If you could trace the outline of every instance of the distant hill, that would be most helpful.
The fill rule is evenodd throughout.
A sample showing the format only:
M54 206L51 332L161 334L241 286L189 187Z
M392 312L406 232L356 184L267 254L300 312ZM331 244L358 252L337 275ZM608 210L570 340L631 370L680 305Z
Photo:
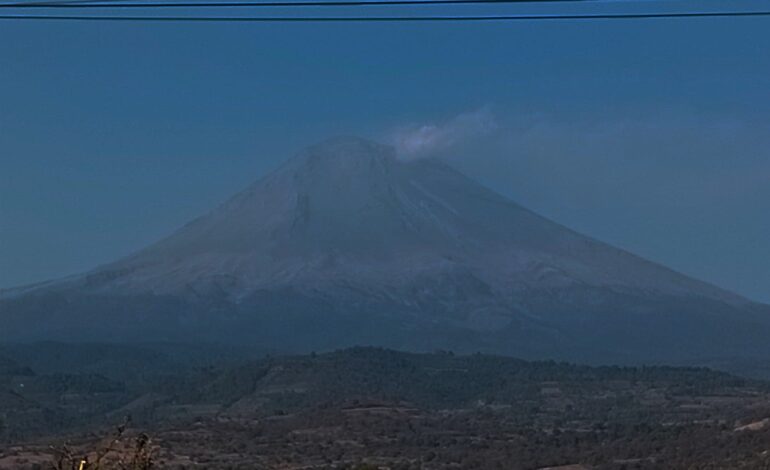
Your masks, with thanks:
M144 374L118 381L93 373L57 373L7 377L0 389L0 469L31 470L52 460L50 444L95 450L130 415L130 433L148 432L160 450L157 454L158 468L314 468L367 468L364 463L398 469L497 468L524 470L578 463L592 469L721 468L764 468L770 411L770 385L700 368L648 367L588 367L550 361L527 361L491 355L418 354L375 348L354 348L321 354L269 357L228 366L199 365L170 374L163 363L147 362Z
M32 373L31 369L27 367L22 366L17 362L8 357L0 355L0 377L14 375L28 375Z
M551 358L598 363L677 362L724 358L747 360L770 358L770 308L587 237L536 214L478 184L437 159L400 160L392 148L358 138L338 138L311 147L209 213L199 217L166 238L130 256L78 276L0 292L0 339L16 341L50 339L69 341L217 341L299 353L368 344L415 351L452 350L459 352L481 351L530 358Z
M196 417L265 417L283 413L298 413L327 408L333 409L387 405L435 411L443 409L515 408L521 422L550 422L557 418L589 421L598 418L632 422L641 412L663 419L691 419L729 411L743 413L770 398L770 388L766 384L702 368L585 366L549 361L529 361L481 354L462 356L450 353L414 354L376 348L355 348L322 354L272 357L229 365L197 364L168 369L167 359L146 363L143 372L125 374L123 380L107 377L121 375L121 371L33 373L21 368L0 376L0 391L8 398L0 408L7 439L92 429L120 421L129 414L137 424L154 428L172 423L186 423ZM683 414L682 404L710 397L723 397L706 407L697 406Z
M677 391L696 394L708 394L734 387L754 387L761 383L702 368L646 367L593 367L548 361L531 362L499 356L480 355L460 356L449 353L423 354L406 353L376 348L353 348L326 354L266 359L229 370L196 389L200 394L196 400L225 404L227 412L253 411L262 408L273 411L282 405L287 412L326 403L339 405L355 400L380 400L386 402L403 402L422 409L452 409L474 407L480 404L513 406L526 401L537 402L542 399L542 388L553 387L562 396L581 401L613 390L620 394L633 394L636 388L661 387L671 392Z

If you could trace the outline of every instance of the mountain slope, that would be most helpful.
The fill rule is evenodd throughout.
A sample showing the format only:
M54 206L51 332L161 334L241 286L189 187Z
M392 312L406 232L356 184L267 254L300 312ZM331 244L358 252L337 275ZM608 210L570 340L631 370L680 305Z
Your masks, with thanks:
M230 339L274 347L303 350L370 344L416 349L486 350L534 357L547 356L610 361L688 359L707 356L769 356L770 349L761 338L770 331L767 308L579 234L523 208L466 177L438 160L401 161L391 148L357 138L339 138L313 146L206 215L196 219L167 238L131 256L85 274L47 284L4 292L0 304L5 328L1 336L36 339L72 336L125 339Z

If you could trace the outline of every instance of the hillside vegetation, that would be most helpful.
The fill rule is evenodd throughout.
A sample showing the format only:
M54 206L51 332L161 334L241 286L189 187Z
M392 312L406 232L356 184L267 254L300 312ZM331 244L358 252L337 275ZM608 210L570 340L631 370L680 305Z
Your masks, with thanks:
M693 464L697 468L760 468L766 464L770 438L765 419L770 417L770 388L767 384L701 368L647 367L590 367L550 361L533 362L489 355L415 354L375 348L355 348L322 354L237 360L218 353L207 361L200 357L183 364L175 354L155 350L155 355L126 348L91 361L86 370L36 372L14 357L1 359L0 435L7 449L0 457L0 468L35 468L50 445L68 441L85 452L100 441L94 438L131 415L133 428L154 435L159 450L154 466L174 468L343 468L367 463L392 468L442 468L459 461L461 468L535 468L576 463L604 468L681 468L671 462ZM108 370L117 363L124 364L125 370ZM4 354L18 354L19 349L9 348Z

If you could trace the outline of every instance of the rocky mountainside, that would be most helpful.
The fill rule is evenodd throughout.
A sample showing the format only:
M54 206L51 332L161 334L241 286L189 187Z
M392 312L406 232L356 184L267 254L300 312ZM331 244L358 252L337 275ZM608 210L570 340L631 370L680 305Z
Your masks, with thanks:
M604 362L651 361L682 361L711 358L770 358L770 309L575 232L530 211L475 182L437 159L399 160L392 148L358 138L337 138L309 148L217 208L136 254L78 276L0 293L0 339L224 340L300 352L362 344L421 350L487 351L531 357L552 357Z

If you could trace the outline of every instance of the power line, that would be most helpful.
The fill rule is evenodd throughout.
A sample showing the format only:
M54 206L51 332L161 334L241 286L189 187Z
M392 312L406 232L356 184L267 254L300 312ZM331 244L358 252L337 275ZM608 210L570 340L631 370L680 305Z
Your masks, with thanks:
M117 2L132 1L130 0L53 0L51 1L42 2L34 1L0 2L0 6L7 8L34 8L46 6L47 7L68 4L76 5L77 4L86 4L112 2Z
M723 11L720 12L636 13L614 14L563 14L472 16L381 16L363 17L359 16L321 17L308 16L296 17L280 16L242 17L176 16L99 16L75 15L0 15L0 20L41 21L111 21L134 22L223 22L260 23L304 23L359 22L497 22L516 21L593 20L616 20L686 18L749 17L770 17L770 11Z
M48 5L71 4L83 4L113 2L118 2L131 1L129 0L54 0L50 1L43 2L31 1L33 2L27 1L16 2L10 3L6 3L8 6L13 5L17 7L25 7L28 5Z
M148 9L155 8L242 7L342 7L375 6L435 5L482 4L555 3L577 3L594 2L598 0L337 0L327 1L319 0L297 1L251 1L235 2L231 1L217 2L176 2L132 3L109 3L116 0L67 0L55 2L24 2L0 3L0 8L55 8L100 9L137 8Z

